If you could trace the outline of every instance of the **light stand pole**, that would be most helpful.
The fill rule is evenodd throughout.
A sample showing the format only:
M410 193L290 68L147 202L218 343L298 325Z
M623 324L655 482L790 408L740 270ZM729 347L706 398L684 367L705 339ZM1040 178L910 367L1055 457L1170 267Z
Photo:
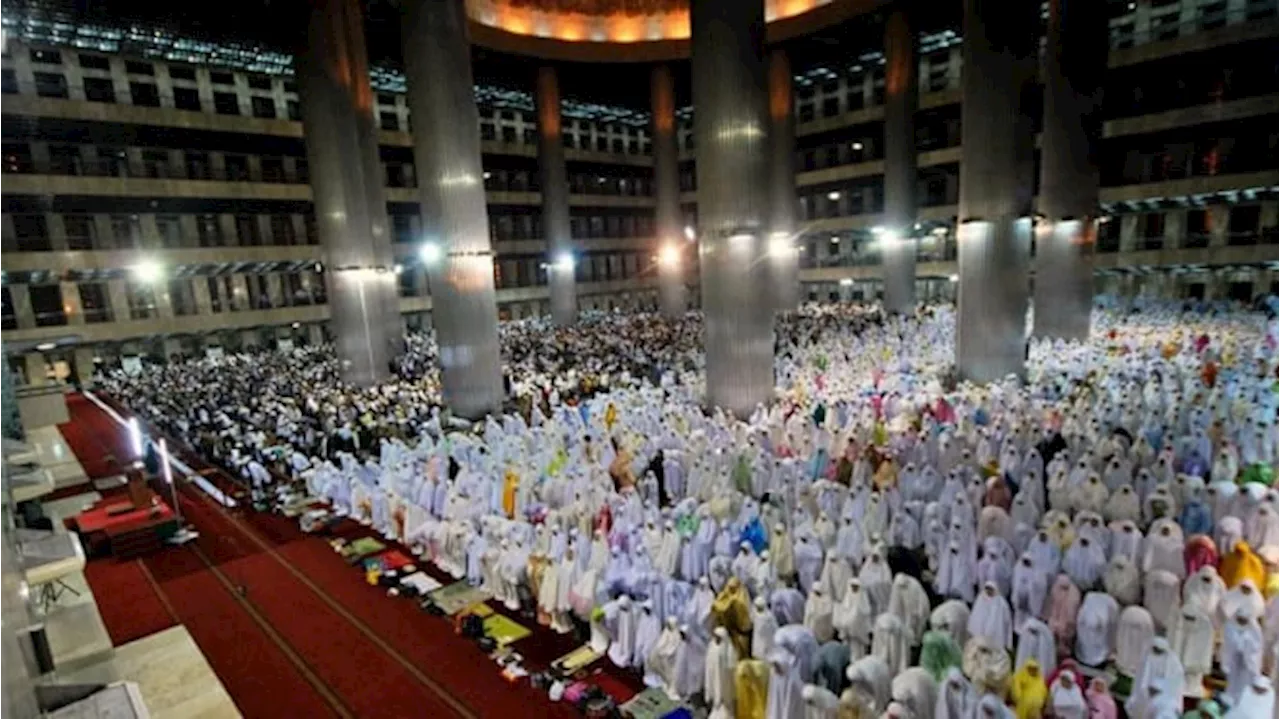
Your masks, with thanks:
M180 545L190 541L198 537L198 533L188 529L185 524L180 505L180 500L172 474L172 468L166 440L160 439L158 443L160 458L162 466L163 479L168 485L171 491L173 506L178 522L178 529L173 536L169 539L170 543Z

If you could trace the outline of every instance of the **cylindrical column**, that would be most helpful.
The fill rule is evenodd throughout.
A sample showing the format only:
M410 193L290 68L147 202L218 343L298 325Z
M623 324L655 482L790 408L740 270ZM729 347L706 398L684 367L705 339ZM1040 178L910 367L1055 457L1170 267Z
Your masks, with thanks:
M573 324L577 317L577 303L574 267L575 263L570 227L567 174L562 134L560 93L556 71L550 65L538 68L535 95L538 120L539 150L539 167L541 184L543 229L548 249L548 280L553 322L560 325Z
M672 317L683 315L687 309L685 282L685 242L679 196L680 196L675 112L676 108L674 81L670 66L664 64L655 66L651 74L651 129L654 164L655 225L660 307L663 314Z
M358 3L347 3L342 5L348 16L346 27L351 59L351 89L355 111L357 138L364 167L366 199L370 226L369 233L376 254L379 267L390 269L394 267L395 261L392 249L384 179L385 175L378 148L374 97L371 89L362 16ZM404 328L399 306L398 282L393 272L382 272L377 275L378 285L374 291L380 295L388 351L392 357L400 356L404 348Z
M769 289L777 312L788 312L796 309L799 297L797 233L797 205L794 162L795 128L792 74L788 56L783 48L776 48L769 54L767 70L769 121L768 178L769 212L767 229L769 234L766 247L770 280Z
M895 6L887 16L884 29L885 65L884 176L884 226L879 238L883 263L884 293L883 306L888 313L913 314L916 303L915 288L916 241L914 230L917 215L916 202L917 162L915 142L914 115L918 105L917 61L914 38L906 8Z
M958 241L959 286L956 349L957 372L962 379L985 383L1009 376L1025 377L1029 252L1031 233L1033 142L1029 108L1020 105L1034 70L1035 46L1034 4L1004 2L1000 0L964 0L962 142L966 150L961 164Z
M1044 127L1041 140L1040 212L1045 218L1037 229L1034 330L1037 336L1085 341L1089 334L1093 292L1092 269L1099 190L1099 176L1096 151L1103 124L1100 111L1103 74L1106 68L1106 16L1103 4L1078 0L1050 0L1044 71Z
M295 56L317 229L325 254L329 287L328 298L337 351L344 380L358 386L368 386L384 380L389 373L386 307L383 288L391 271L384 264L372 236L367 182L381 183L381 176L367 177L369 163L359 139L353 67L356 62L349 24L359 13L352 0L312 0L306 48Z
M691 5L693 99L695 106L695 135L698 152L697 173L702 301L705 317L707 403L746 418L759 404L769 402L773 393L773 318L775 306L770 293L759 291L768 284L765 210L769 196L764 184L769 165L767 148L769 123L765 98L765 69L763 60L764 0L699 0Z
M440 250L440 257L429 263L428 272L433 304L432 318L439 344L444 400L454 413L472 420L500 410L504 399L498 339L493 265L481 164L478 109L475 104L467 22L462 0L409 0L403 4L403 42L409 106L414 122L414 156L426 238Z

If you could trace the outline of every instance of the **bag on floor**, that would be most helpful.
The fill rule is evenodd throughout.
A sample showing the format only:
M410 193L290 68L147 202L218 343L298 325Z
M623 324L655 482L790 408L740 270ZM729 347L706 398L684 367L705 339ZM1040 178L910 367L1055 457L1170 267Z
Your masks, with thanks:
M480 617L473 614L467 614L464 618L461 624L461 632L464 637L477 640L484 637L484 630L483 621Z

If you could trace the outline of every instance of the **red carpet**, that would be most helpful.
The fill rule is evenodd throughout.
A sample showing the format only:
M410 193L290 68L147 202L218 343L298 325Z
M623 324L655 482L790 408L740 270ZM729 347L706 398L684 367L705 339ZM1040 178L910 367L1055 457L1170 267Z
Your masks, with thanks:
M117 561L109 558L87 562L84 572L85 577L99 602L99 612L113 644L118 646L177 625L178 621L158 594L140 560ZM102 602L101 597L110 597L110 601Z
M310 673L337 696L345 713L354 716L411 716L574 717L579 715L571 706L553 703L523 680L511 685L501 678L495 665L476 649L473 643L455 634L450 621L421 612L414 602L386 597L385 590L364 584L362 573L346 564L321 538L301 534L295 522L275 515L254 513L241 506L228 512L192 486L185 488L182 511L202 535L194 546L149 557L147 564L245 716L265 716L259 711L298 691L317 700L315 689L291 666L282 672L295 678L293 687L254 682L265 670L244 671L238 664L249 643L266 647L265 654L283 654L253 616L268 624L278 641L302 659ZM575 642L519 618L535 634L515 645L529 669L538 670L575 647ZM77 406L73 423L93 424L105 434L127 434L93 404ZM615 682L638 687L638 675L608 668ZM208 637L214 613L238 624ZM224 490L235 484L228 476L203 475ZM236 588L237 597L222 586L206 560ZM342 526L342 534L366 534L369 530L349 522ZM198 470L209 466L184 450L182 458ZM311 715L300 708L267 713L274 716ZM333 706L319 713L334 714Z
M134 460L127 431L114 422L79 392L66 395L67 408L71 421L57 427L77 457L90 480L103 478L121 474L124 468ZM101 414L101 422L81 420Z

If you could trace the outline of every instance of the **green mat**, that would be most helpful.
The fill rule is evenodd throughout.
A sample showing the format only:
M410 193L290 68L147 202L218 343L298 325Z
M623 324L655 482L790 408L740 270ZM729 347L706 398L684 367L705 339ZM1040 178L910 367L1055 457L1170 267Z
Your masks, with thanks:
M624 704L620 708L624 716L634 719L659 719L676 710L680 705L670 699L664 690L659 688L651 687L637 695L630 701Z
M481 589L470 586L466 581L459 581L432 592L429 596L447 615L453 615L464 610L473 605L484 601L490 598L489 594Z
M385 545L381 542L373 538L365 537L353 541L344 546L340 551L341 555L350 560L354 560L362 557L379 552L385 549Z
M483 624L486 636L493 638L499 646L506 646L527 637L531 634L530 630L510 619L500 614L493 614L484 620Z

